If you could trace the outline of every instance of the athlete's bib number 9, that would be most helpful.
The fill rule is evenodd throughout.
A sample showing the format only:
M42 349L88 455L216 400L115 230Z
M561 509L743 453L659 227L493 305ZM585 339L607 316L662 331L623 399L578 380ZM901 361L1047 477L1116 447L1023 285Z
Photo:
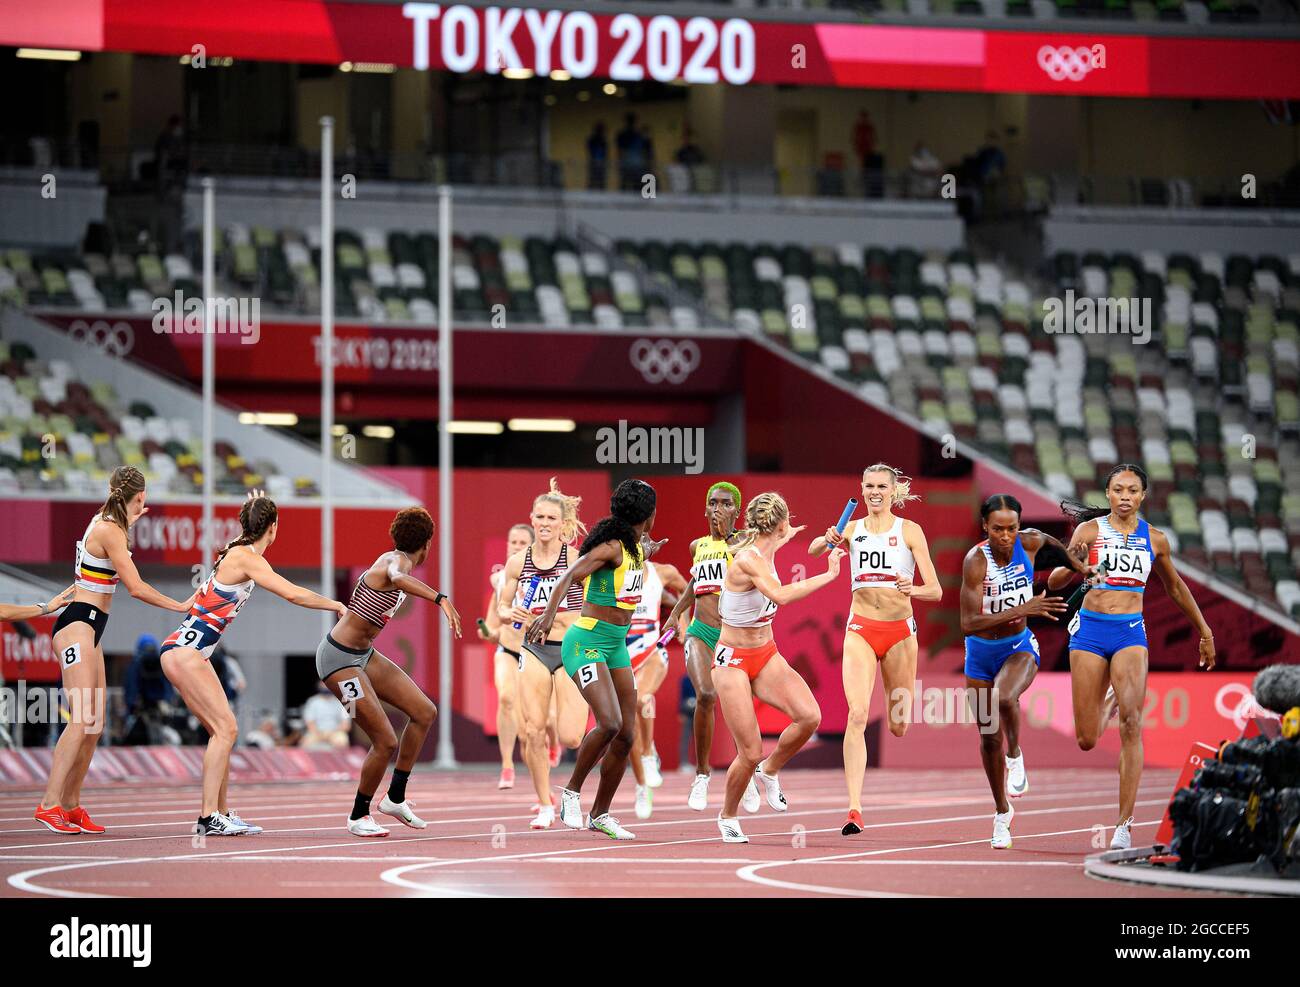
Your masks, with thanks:
M177 642L177 647L190 648L195 648L201 639L202 635L201 631L193 628L183 630L179 635Z

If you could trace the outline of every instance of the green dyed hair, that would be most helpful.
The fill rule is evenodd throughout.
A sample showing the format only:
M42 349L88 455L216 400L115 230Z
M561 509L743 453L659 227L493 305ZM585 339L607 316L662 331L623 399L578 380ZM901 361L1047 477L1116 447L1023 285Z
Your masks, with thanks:
M730 493L734 500L739 517L743 504L741 492L736 485L726 481L720 481L713 484L706 493L706 506L714 490L720 489Z

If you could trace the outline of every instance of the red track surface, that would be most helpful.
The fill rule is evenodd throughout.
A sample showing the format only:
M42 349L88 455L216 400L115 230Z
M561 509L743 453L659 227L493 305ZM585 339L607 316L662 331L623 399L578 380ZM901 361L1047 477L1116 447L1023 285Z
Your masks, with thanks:
M715 824L724 776L715 773L706 812L686 808L688 776L666 776L650 820L635 819L630 777L615 800L614 811L638 839L619 843L590 832L528 830L530 791L522 765L515 789L498 793L494 776L479 772L417 773L407 792L430 826L418 832L377 814L393 833L382 841L352 838L343 827L355 787L344 782L236 786L232 806L268 831L254 837L212 838L197 847L186 830L198 812L196 788L116 786L85 791L85 805L110 832L100 837L62 837L48 832L31 819L39 792L0 792L0 896L285 897L452 895L456 896L681 897L896 896L900 895L1093 897L1170 896L1176 892L1093 880L1082 875L1083 858L1096 851L1094 827L1114 826L1118 782L1114 770L1038 770L1030 768L1031 792L1015 803L1014 847L1004 852L990 849L992 803L982 771L872 770L866 778L866 832L848 839L839 835L846 805L841 772L787 770L782 777L791 811L741 816L750 845L723 845ZM1134 844L1151 843L1176 777L1172 771L1148 770L1138 800ZM594 777L583 800L589 806Z

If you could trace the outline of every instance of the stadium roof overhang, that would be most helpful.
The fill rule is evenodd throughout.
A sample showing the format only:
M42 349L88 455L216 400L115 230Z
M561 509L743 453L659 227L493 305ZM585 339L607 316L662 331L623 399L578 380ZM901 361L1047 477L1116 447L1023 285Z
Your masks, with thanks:
M331 0L239 0L218 4L178 4L171 0L69 0L53 5L12 5L0 9L0 44L161 54L328 64L370 63L463 73L488 73L523 79L538 75L708 85L720 83L1171 98L1300 99L1300 39L1123 34L1110 27L1047 31L715 17L502 6L481 7L464 4L335 2Z

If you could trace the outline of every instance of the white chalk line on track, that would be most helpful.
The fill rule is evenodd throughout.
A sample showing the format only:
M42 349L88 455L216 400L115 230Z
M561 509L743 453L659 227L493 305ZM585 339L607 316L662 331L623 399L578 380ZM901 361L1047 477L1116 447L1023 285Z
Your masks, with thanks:
M896 853L987 844L987 839L973 840L895 848L886 848L849 854L841 854L791 861L776 861L747 865L737 870L736 875L741 880L778 889L837 896L873 898L923 897L937 897L929 895L919 895L788 882L759 875L758 871L784 866L866 862L854 859ZM1021 840L1093 832L1093 827L1034 834L1013 834L1014 840ZM1134 822L1133 827L1159 825L1157 821ZM1082 862L1076 865L1082 871Z
M13 888L33 894L67 898L117 896L37 885L33 880L50 874L119 865L211 861L221 858L251 858L284 852L318 849L356 848L356 841L303 847L274 847L257 850L233 850L212 854L208 853L98 860L31 869L8 877L7 882ZM416 870L501 863L508 860L523 861L533 859L605 852L621 848L616 844L602 844L597 846L473 858L448 858L391 868L379 874L381 881L426 894L443 894L455 897L481 897L486 895L464 889L422 884L405 879L405 873ZM873 828L901 827L964 821L987 818L986 812L977 815L945 817L874 824ZM1109 803L1045 809L1023 810L1022 815L1045 814L1110 808ZM718 842L718 836L640 844L644 848ZM462 834L409 838L404 842L420 842L467 838ZM787 840L790 832L783 830L775 833L754 834L754 838L769 836ZM707 818L685 821L711 825L714 820ZM835 832L835 828L809 832ZM387 858L378 858L377 863L387 863Z

